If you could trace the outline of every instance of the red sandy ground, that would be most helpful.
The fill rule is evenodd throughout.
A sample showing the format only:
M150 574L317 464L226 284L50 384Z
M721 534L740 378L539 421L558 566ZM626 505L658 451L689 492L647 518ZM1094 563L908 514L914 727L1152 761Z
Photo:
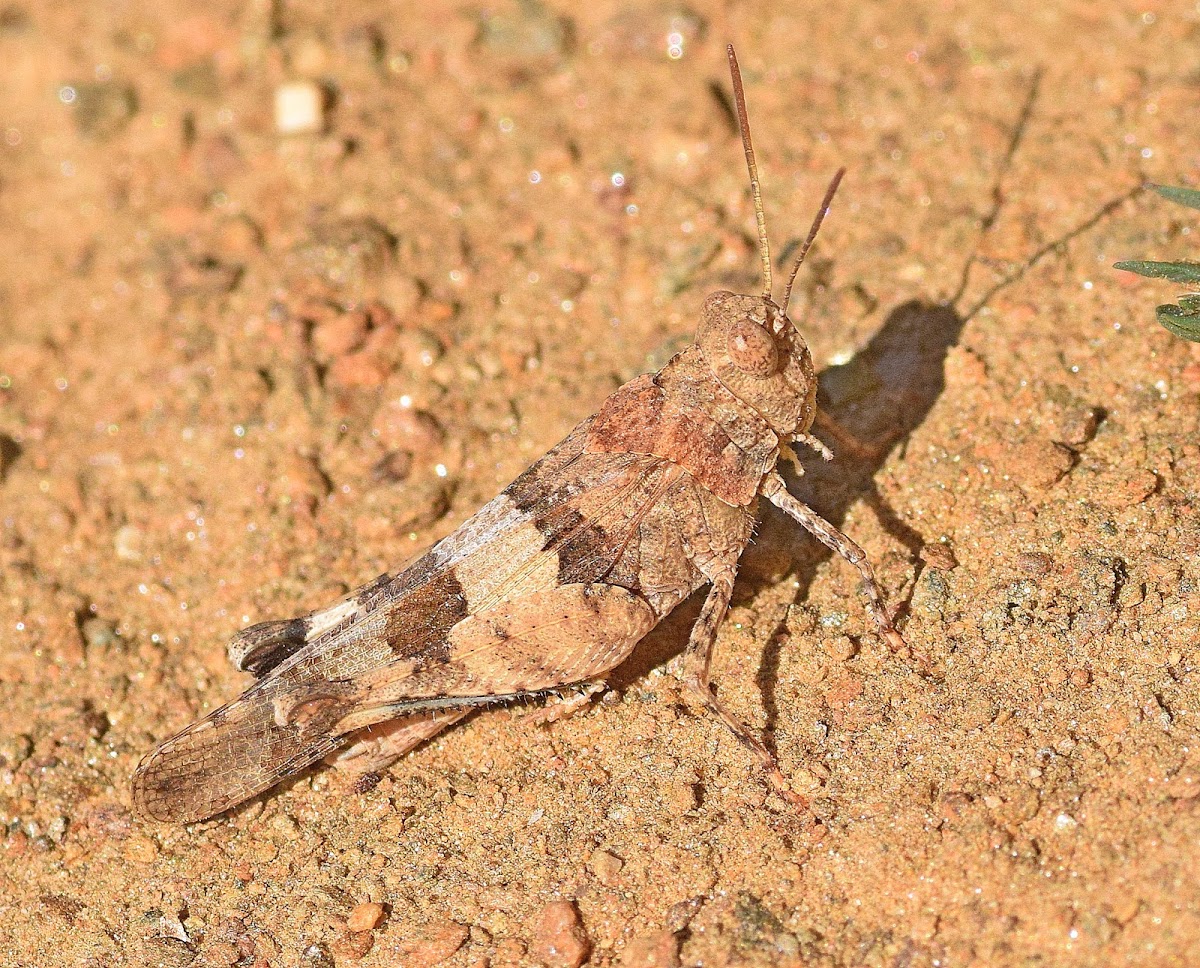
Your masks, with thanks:
M1197 216L1147 194L1096 213L1142 180L1200 184L1196 5L1095 3L657 4L349 4L42 4L13 0L0 13L0 821L0 959L11 965L506 965L525 964L930 966L1192 964L1200 945L1200 832L1198 428L1200 353L1152 322L1172 287L1112 271L1115 259L1196 257ZM724 42L740 46L776 255L803 233L832 170L851 170L802 282L797 312L822 370L823 403L878 454L846 448L795 486L866 547L932 675L880 644L861 608L854 571L771 514L750 554L714 666L722 698L770 739L809 810L783 804L720 725L687 709L671 672L697 608L686 607L654 633L593 708L543 728L508 710L479 715L397 764L373 786L318 770L219 820L186 828L144 824L129 813L129 772L153 743L241 691L222 645L242 625L318 608L444 536L627 378L657 365L690 334L707 291L758 287L750 196L725 96ZM333 95L324 133L281 138L271 116L276 86L309 77Z

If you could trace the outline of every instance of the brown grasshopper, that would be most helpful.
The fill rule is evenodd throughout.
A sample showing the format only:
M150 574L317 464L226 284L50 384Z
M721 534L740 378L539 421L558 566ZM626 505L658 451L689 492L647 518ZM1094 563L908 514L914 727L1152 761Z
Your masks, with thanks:
M792 286L844 172L838 171L795 262L780 305L774 301L765 220L738 65L731 45L728 52L737 113L756 211L764 285L759 297L716 291L705 300L696 340L655 374L638 377L613 393L600 408L468 521L398 574L381 576L335 605L299 618L258 624L236 634L228 649L232 662L258 679L243 695L165 742L142 760L133 778L133 801L141 815L164 821L197 821L229 809L331 754L360 769L379 769L478 707L602 681L666 615L703 585L711 585L684 654L685 685L759 760L774 788L797 802L773 754L720 703L710 688L710 663L718 629L728 611L740 557L754 531L759 497L766 497L861 572L870 612L889 645L902 649L866 555L855 543L788 492L776 467L781 457L796 461L791 442L802 442L832 456L809 432L816 416L816 377L809 349L786 314Z

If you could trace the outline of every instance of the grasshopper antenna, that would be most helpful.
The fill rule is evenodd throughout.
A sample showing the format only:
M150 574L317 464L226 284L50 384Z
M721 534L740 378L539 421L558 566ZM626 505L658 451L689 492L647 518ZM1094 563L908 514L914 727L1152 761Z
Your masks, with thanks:
M772 295L772 279L771 264L763 204L746 108L742 78L733 45L729 44L727 50L734 93L737 117L751 184L757 224L764 285L763 296L770 301Z
M846 171L844 167L836 172L826 192L825 196L805 241L801 247L797 258L792 268L784 293L782 308L783 313L786 317L790 297L797 274L829 210L833 198Z

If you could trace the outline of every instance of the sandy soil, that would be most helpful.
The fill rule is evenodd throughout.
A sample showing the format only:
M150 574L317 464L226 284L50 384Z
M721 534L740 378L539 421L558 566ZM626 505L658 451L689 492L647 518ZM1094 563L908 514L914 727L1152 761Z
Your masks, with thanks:
M571 965L1185 965L1200 947L1200 528L1198 524L1200 353L1152 321L1172 287L1111 271L1117 258L1197 257L1197 219L1151 195L1118 201L1143 179L1197 185L1200 15L1194 3L866 4L492 4L257 3L53 4L14 0L0 11L0 754L0 961L9 965ZM129 812L129 773L151 745L245 687L223 652L236 628L322 606L447 534L627 378L658 365L688 339L707 291L758 287L752 206L728 102L723 43L739 44L777 256L801 237L833 169L851 170L808 269L797 317L815 350L826 408L879 453L847 449L797 483L797 491L867 548L932 676L873 636L852 569L770 513L750 553L714 667L722 698L768 737L811 809L785 805L718 724L687 709L671 671L698 607L691 602L651 635L593 708L546 727L505 709L476 716L365 784L322 769L220 819L183 828L142 823ZM282 136L272 113L277 86L307 80L328 92L322 131Z

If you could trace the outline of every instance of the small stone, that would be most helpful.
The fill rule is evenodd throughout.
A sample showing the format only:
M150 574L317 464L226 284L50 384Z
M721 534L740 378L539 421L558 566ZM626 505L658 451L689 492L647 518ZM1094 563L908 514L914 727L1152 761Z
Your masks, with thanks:
M951 821L962 818L969 809L974 801L970 794L959 791L953 791L943 794L939 801L939 813L944 820Z
M33 744L31 737L26 734L14 734L9 736L0 736L0 766L9 769L14 769L27 759L32 754Z
M1025 441L1005 449L1001 459L1001 470L1020 487L1027 490L1043 491L1051 487L1071 471L1075 459L1068 449L1054 442L1039 438Z
M312 342L319 355L326 360L342 357L361 347L366 338L368 322L366 314L359 312L344 312L322 321L312 332Z
M1080 446L1090 441L1095 434L1099 423L1100 413L1096 407L1079 407L1070 409L1061 414L1059 421L1059 435L1062 442L1072 446Z
M657 784L659 794L664 804L673 816L679 816L697 808L700 800L699 787L695 780L684 777L673 777Z
M401 273L390 273L380 282L380 298L389 305L395 314L400 317L407 317L414 313L418 306L422 297L422 288L415 278Z
M61 843L68 827L68 821L66 817L60 815L52 818L47 825L46 834L53 843Z
M537 917L533 934L532 955L548 968L579 968L587 958L591 945L582 925L579 913L573 902L561 900L546 905Z
M294 45L291 52L290 63L293 70L298 74L305 77L316 77L327 71L329 64L329 51L317 37L301 37Z
M824 642L824 648L828 656L837 662L845 662L854 657L858 651L858 647L848 636L838 636Z
M1055 828L1059 831L1065 832L1075 829L1078 825L1078 821L1070 815L1064 812L1057 815L1054 822Z
M362 959L371 949L374 943L374 935L370 930L358 931L348 931L340 936L332 943L331 952L335 959L356 961Z
M337 358L328 371L328 378L330 382L346 388L352 387L375 388L382 386L389 376L390 368L375 354L368 352L359 352Z
M216 65L212 58L203 58L185 65L172 73L171 77L172 87L190 97L212 99L218 97L220 93L219 78Z
M380 222L368 216L320 220L313 225L308 237L296 250L302 274L319 276L336 289L347 289L354 295L355 291L363 289L365 280L377 278L391 262L397 240Z
M558 58L564 54L570 42L569 21L539 4L522 8L519 14L492 12L483 19L481 37L483 45L491 55L521 61Z
M587 863L588 868L602 884L613 887L625 863L621 859L603 849L597 849L592 854Z
M152 937L135 944L132 949L133 957L131 963L149 965L153 965L157 968L188 968L196 963L197 954L188 943L175 938L165 937Z
M339 39L339 47L349 60L361 62L372 66L380 64L385 60L387 52L386 40L384 34L376 24L370 22L351 26L342 33Z
M335 963L333 958L323 945L317 944L311 944L301 952L300 965L304 968L335 968Z
M306 80L285 83L278 86L275 92L275 122L277 131L283 135L319 133L325 126L325 93L318 84Z
M1125 895L1110 902L1113 918L1122 925L1129 924L1138 913L1141 907L1141 899L1135 895Z
M444 483L437 478L416 481L402 491L403 503L398 505L393 510L389 528L394 532L404 532L419 531L437 522L448 513L450 506L450 495Z
M1050 573L1053 567L1053 560L1049 555L1036 552L1023 552L1017 555L1016 564L1022 571L1037 577L1042 577Z
M137 562L142 560L144 553L144 533L134 525L125 525L119 529L114 536L114 549L118 558L125 561Z
M276 468L276 477L272 485L272 494L281 505L291 505L303 507L311 513L331 491L331 483L320 467L315 457L297 452L282 456Z
M225 941L216 941L204 944L201 954L201 963L207 968L231 968L241 959L236 945Z
M382 905L372 902L364 902L355 906L347 919L347 929L352 932L360 932L373 930L382 920L384 913Z
M109 621L96 617L91 617L81 622L81 632L88 649L105 650L118 641L118 636L115 628Z
M282 839L286 841L294 841L298 839L300 835L300 830L298 825L294 819L286 814L280 813L272 817L270 824L273 831Z

